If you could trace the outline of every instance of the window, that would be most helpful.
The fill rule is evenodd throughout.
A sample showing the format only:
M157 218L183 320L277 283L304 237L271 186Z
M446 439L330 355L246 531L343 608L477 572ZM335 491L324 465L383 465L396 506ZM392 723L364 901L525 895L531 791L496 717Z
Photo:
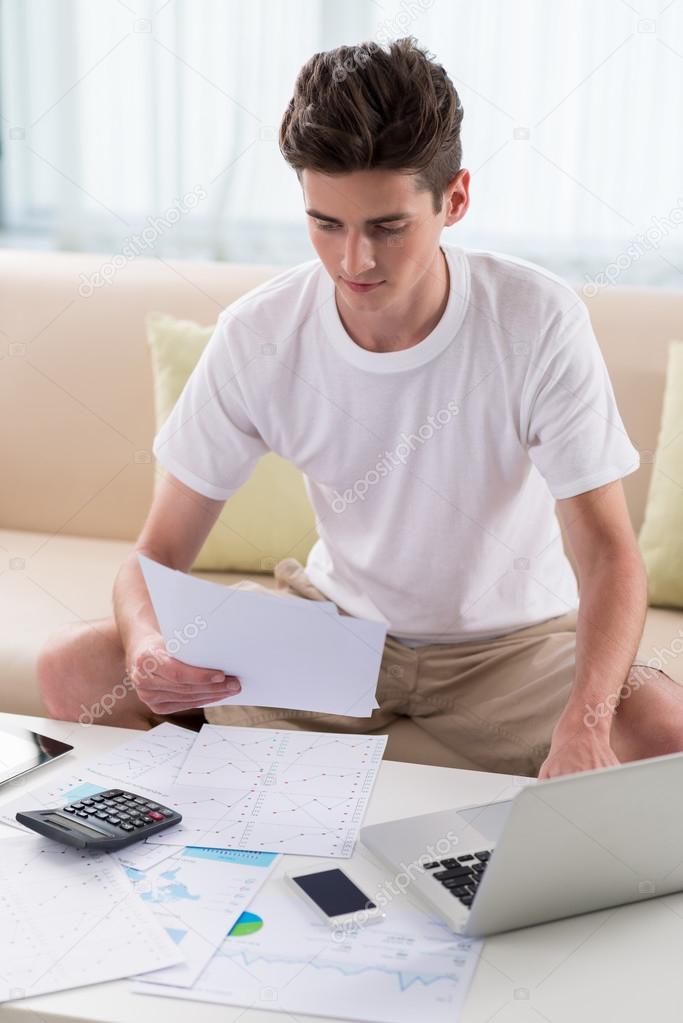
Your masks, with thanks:
M349 42L414 35L446 68L462 98L464 165L472 171L472 205L465 219L445 233L448 241L509 252L591 285L601 273L614 283L682 284L683 276L683 132L678 112L683 94L683 5L674 2L561 0L349 0L342 6L326 0L180 0L137 3L133 0L4 0L1 6L1 243L116 252L135 239L141 254L289 264L312 257L298 181L278 152L277 129L299 67L313 52Z

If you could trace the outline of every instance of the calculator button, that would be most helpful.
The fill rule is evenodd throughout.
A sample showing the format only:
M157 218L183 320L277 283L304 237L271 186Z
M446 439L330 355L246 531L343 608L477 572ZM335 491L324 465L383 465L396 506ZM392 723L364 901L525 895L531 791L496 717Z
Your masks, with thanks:
M97 794L91 797L92 801L97 803L101 802L104 798L105 797L101 794Z
M120 819L118 816L114 815L110 815L106 818L108 822L113 824L117 824L121 823Z
M99 819L106 820L109 816L107 812L103 811L98 811L95 813L95 817Z
M133 826L137 828L144 827L147 823L144 819L140 818L133 818L130 822Z
M170 818L174 816L174 811L173 811L169 809L165 809L160 811L161 814L163 818Z
M88 817L88 813L84 810L78 810L77 812L76 810L76 815L83 818L87 818Z
M82 809L84 804L81 802L73 802L75 803L71 804L74 809L76 810L80 810Z
M121 824L121 829L125 831L130 831L134 830L133 826L129 823L125 822Z
M159 821L164 819L161 813L154 810L150 810L150 811L147 815L147 819L150 819L154 821Z
M85 813L89 815L95 814L97 808L94 806L88 806L86 807L85 808Z
M63 808L64 812L71 813L76 813L75 809L71 806L66 806Z

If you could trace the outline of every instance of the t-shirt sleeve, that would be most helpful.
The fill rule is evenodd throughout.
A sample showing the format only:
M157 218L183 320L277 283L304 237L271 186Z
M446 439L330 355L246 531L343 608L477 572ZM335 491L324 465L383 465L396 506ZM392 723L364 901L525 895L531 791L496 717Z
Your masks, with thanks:
M619 414L611 382L585 306L578 302L560 318L560 324L551 343L546 346L545 354L535 353L531 359L524 391L522 423L526 425L526 440L530 458L545 480L555 500L568 498L606 484L629 474L639 468L640 456L629 438Z
M225 501L248 479L260 457L269 450L249 416L240 386L240 374L247 369L248 358L240 366L240 355L230 340L230 318L222 316L171 413L156 435L153 445L153 452L157 460L175 477L192 489L210 498Z

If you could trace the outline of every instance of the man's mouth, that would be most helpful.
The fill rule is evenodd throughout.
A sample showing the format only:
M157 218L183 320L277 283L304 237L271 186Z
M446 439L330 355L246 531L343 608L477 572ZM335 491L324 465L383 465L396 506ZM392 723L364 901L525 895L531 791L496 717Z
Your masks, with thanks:
M352 291L358 293L366 293L375 289L385 282L383 281L364 283L354 282L350 281L343 277L341 277L342 282Z

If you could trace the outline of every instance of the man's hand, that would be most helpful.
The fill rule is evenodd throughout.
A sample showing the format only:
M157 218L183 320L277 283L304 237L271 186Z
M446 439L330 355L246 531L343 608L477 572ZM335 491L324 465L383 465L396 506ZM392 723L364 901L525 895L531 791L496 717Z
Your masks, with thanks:
M603 732L584 726L566 730L556 728L553 733L550 750L539 771L538 778L543 779L599 768L617 765L620 763L609 743L608 735Z
M194 667L174 658L167 653L161 634L153 633L136 642L127 653L126 662L129 676L141 700L155 713L168 714L204 706L235 694L242 690L239 681L235 676L226 675L222 670Z

